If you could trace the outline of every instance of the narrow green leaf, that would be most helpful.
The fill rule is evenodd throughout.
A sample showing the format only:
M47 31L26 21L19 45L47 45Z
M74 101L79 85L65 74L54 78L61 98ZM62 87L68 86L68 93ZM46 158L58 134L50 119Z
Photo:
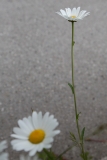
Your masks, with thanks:
M71 89L73 94L74 94L74 88L69 82L68 84Z
M79 115L82 113L80 111L76 116L77 121L79 119Z
M71 131L70 134L72 140L76 140L76 137L75 136Z
M82 130L81 135L81 140L83 141L85 130L85 126Z

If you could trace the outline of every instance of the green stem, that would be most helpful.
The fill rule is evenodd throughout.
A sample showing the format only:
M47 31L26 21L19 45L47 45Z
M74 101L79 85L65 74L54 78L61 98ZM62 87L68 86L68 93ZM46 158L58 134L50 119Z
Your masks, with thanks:
M48 152L45 148L44 151L50 160L54 160L54 157L49 153L51 152Z
M73 93L74 97L74 101L75 111L76 122L78 133L79 139L81 139L79 125L77 116L78 116L77 106L76 101L75 85L74 82L74 55L73 50L75 49L73 49L75 41L74 43L74 23L72 20L72 36L71 49L71 60L72 64L71 62L72 74L72 83L74 94Z
M72 76L72 82L73 90L74 100L75 112L76 124L79 138L79 139L81 143L81 137L79 125L78 119L79 117L78 118L78 113L76 99L75 85L74 82L74 51L73 53L74 49L74 43L75 45L74 38L74 23L72 20L72 35L71 50L71 60L72 64L71 62ZM82 153L84 158L83 159L85 160L84 151L84 145L82 140L81 147Z

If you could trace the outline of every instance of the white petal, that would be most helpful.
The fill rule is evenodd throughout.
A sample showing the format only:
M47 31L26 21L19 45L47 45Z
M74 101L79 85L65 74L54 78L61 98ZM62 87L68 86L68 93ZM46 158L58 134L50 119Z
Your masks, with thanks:
M18 120L18 124L19 126L23 131L30 132L30 130L23 120Z
M29 134L25 131L24 131L17 127L14 127L13 130L13 132L19 135L23 136L27 136Z
M71 14L71 16L76 16L76 8L73 8Z
M55 12L58 14L61 16L63 15L59 12Z
M25 150L26 152L31 150L35 148L35 146L38 146L35 144L33 144L28 141L26 144L26 148L24 148L24 152Z
M65 11L61 9L60 11L63 16L66 16L66 12Z
M22 141L18 139L13 140L11 141L11 145L15 145L16 143L20 143Z
M29 156L34 156L38 150L38 147L36 145L35 148L29 152Z
M39 126L38 125L37 112L34 111L32 114L32 121L35 129L38 129Z
M70 8L66 8L66 13L69 18L71 15L71 9Z
M84 11L81 11L78 17L79 19L83 18L81 17L87 12L83 10Z
M21 142L14 144L13 149L17 150L18 151L25 150L28 149L26 148L30 146L29 145L28 141L21 141Z
M38 147L38 152L41 152L42 151L44 146L43 147L43 143L40 143Z
M20 150L28 150L26 149L30 148L31 144L29 141L23 140L12 140L11 143L13 147L13 149L19 150L19 148L22 148ZM32 144L32 146L33 146L33 145Z
M43 127L44 130L48 132L48 130L52 131L53 130L57 127L59 123L55 120L53 120L49 119L49 121L45 127Z
M80 18L82 21L83 18L89 15L90 14L85 14Z
M46 126L48 122L49 112L48 113L47 111L43 117L43 126L45 129L45 125Z
M29 116L28 118L34 129L33 121L32 120L32 116Z
M1 142L0 143L0 152L1 152L5 149L7 148L7 141L5 140Z
M78 17L80 11L80 7L78 7L76 11L76 16Z
M10 136L18 139L27 140L29 138L24 136L14 134L10 134L12 135Z
M53 137L61 132L59 131L61 130L54 130L56 131L48 132L47 133L47 137Z
M68 20L68 17L67 16L63 16L60 12L55 12L64 18Z
M30 122L28 118L23 118L23 120L29 128L30 131L33 131L34 129L33 124L32 126L31 120Z
M45 144L49 144L53 142L53 138L49 137L46 137L43 142Z
M44 148L48 149L52 147L52 145L50 144L48 144L44 146L46 147Z
M84 17L88 16L89 14L90 16L90 12L86 12L88 13L84 14Z

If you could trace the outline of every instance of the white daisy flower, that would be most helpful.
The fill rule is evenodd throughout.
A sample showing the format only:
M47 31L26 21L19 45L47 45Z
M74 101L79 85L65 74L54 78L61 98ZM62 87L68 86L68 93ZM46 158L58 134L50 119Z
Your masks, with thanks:
M16 139L11 141L13 148L14 149L18 151L24 150L25 151L29 151L29 156L33 156L37 153L35 152L41 152L44 148L48 149L51 148L54 136L60 133L60 131L58 130L54 130L58 125L57 118L56 120L52 114L50 117L48 111L43 117L41 112L38 113L34 111L32 114L32 116L30 116L27 118L23 118L23 120L18 120L18 124L20 126L18 127L13 128L13 132L16 134L12 134L11 137L17 138Z
M20 158L20 160L40 160L37 155L36 155L32 157L31 158L28 154L27 156L21 155Z
M85 10L80 11L80 7L76 8L78 9L74 8L72 10L69 8L65 8L65 10L62 10L61 8L60 12L55 12L58 14L69 21L76 21L81 20L85 17L91 14L89 13L91 12L88 12Z
M0 160L8 160L8 153L4 153L3 150L7 148L7 141L3 140L5 141L0 142Z

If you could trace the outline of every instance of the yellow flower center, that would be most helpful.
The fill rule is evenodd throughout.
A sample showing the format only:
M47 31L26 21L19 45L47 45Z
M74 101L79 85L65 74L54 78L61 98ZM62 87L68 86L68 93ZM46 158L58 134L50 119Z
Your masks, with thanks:
M76 18L76 16L71 16L71 18Z
M45 132L41 129L37 129L39 130L35 130L32 132L31 133L29 136L29 141L34 144L38 144L38 143L42 142L45 137Z

